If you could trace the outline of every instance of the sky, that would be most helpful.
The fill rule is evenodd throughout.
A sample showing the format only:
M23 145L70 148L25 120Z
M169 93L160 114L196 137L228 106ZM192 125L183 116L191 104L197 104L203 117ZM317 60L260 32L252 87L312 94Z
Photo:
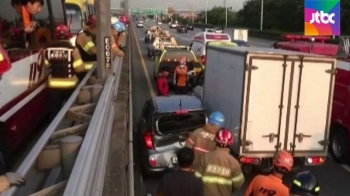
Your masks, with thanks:
M175 11L176 9L183 10L192 10L192 5L195 4L195 10L205 10L206 4L206 0L153 0L129 0L130 2L130 7L133 8L148 8L146 7L157 9L164 9L167 7L174 7ZM232 10L236 11L240 10L243 6L243 2L246 0L227 0L227 4L228 6L232 6ZM224 0L207 0L208 2L208 9L209 9L215 6L224 6ZM120 8L120 4L121 0L111 0L111 7L114 8Z

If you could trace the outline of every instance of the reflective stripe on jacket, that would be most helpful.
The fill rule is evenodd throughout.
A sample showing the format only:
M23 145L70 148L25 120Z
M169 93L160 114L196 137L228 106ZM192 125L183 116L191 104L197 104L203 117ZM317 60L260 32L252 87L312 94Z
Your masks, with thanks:
M231 196L232 191L237 189L241 187L245 180L239 164L237 160L229 154L229 148L216 148L215 150L205 154L201 158L196 168L195 172L195 176L202 179L204 186L204 196L212 196L216 195L225 196Z
M214 140L215 136L216 135L212 133L208 131L207 131L203 128L198 128L190 134L186 141L186 146L189 147L190 147L194 150L195 158L193 165L193 168L196 168L196 166L198 163L201 157L202 156L206 153L214 150L216 146L216 144Z

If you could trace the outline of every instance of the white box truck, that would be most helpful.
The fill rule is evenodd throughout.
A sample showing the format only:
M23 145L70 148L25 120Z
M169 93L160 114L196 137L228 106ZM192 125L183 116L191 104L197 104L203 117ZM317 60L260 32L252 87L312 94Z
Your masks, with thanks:
M233 29L233 34L232 39L235 40L241 40L247 42L248 42L248 29L242 29L237 28Z
M207 53L206 60L207 64L205 69L202 102L209 112L220 111L225 115L225 126L231 130L234 136L233 154L238 158L241 163L250 168L253 164L263 169L271 168L272 158L277 151L283 149L289 151L293 155L296 167L307 165L318 165L323 163L327 157L328 139L330 124L330 117L334 84L334 78L336 71L336 59L334 58L268 48L242 47L232 47L208 45L206 49Z

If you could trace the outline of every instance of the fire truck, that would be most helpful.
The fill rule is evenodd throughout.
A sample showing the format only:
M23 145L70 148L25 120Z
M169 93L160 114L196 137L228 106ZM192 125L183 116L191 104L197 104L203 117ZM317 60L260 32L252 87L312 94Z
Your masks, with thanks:
M64 9L64 2L60 0L44 0L44 5L39 13L33 16L33 20L37 21L37 27L31 34L25 34L21 29L22 23L22 16L15 8L11 6L11 1L7 0L0 1L0 6L3 11L0 12L0 41L1 53L4 53L0 59L1 66L7 66L6 72L2 74L0 82L0 171L0 175L4 170L4 165L11 167L7 163L14 152L21 148L25 141L38 130L39 125L43 124L48 112L47 107L48 94L46 86L47 75L48 71L44 68L43 50L47 44L55 40L53 34L55 26L62 24L67 24L66 15Z
M336 44L327 43L330 37L311 37L299 35L283 35L282 40L275 43L272 47L280 49L297 51L322 55L331 56L337 56L338 59L337 64L337 70L335 78L335 85L333 98L332 111L330 130L329 151L335 161L339 163L350 163L350 57L349 52L350 46L349 37L344 36L340 37L340 41L338 45ZM317 82L317 78L315 78L315 82Z

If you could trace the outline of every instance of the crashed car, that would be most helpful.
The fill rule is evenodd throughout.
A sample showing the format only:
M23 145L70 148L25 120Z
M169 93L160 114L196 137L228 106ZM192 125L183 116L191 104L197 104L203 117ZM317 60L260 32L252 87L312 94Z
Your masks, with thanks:
M168 46L159 54L156 57L154 65L153 77L156 80L159 73L159 70L166 68L169 72L168 78L168 82L169 86L173 86L173 81L174 73L175 69L178 64L178 59L181 57L185 57L187 61L188 70L190 74L189 75L189 79L188 86L191 90L192 89L194 82L199 74L204 68L203 67L189 47L185 46Z
M165 47L170 46L177 46L177 43L174 37L170 36L170 34L168 35L160 34L162 35L156 35L156 36L153 43L148 45L147 50L147 52L148 56L154 58L152 57L156 56L163 51Z
M183 147L188 136L192 132L196 129L204 126L208 117L208 114L200 100L193 96L185 95L175 95L171 96L158 96L148 99L145 103L135 130L135 141L138 147L140 163L143 175L147 176L151 176L154 174L159 174L177 166L177 161L176 152Z

